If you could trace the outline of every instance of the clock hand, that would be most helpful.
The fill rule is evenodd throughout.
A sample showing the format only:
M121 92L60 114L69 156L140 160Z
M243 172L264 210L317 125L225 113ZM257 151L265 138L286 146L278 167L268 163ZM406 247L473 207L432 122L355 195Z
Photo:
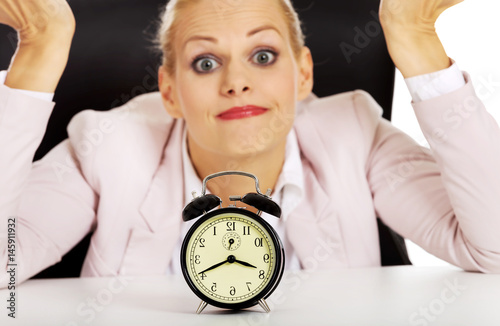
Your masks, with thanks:
M248 267L257 268L257 267L246 262L238 260L234 260L234 262L235 262Z
M232 239L229 239L229 245L228 249L229 251L232 245L233 243L234 245L234 239L230 238Z
M214 269L228 262L228 259L225 260L225 261L218 263L210 267L199 273L197 274L201 274Z
M201 274L214 269L226 263L230 263L231 264L236 262L244 266L255 268L257 268L257 267L246 262L238 260L232 255L230 255L225 261L218 263L198 273L199 274Z

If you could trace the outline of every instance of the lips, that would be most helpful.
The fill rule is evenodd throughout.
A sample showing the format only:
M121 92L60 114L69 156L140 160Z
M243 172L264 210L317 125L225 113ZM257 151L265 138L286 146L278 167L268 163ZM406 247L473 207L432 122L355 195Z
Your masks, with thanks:
M248 118L260 115L266 113L268 109L261 107L250 105L239 107L234 107L227 110L216 116L222 120L232 120L239 119Z

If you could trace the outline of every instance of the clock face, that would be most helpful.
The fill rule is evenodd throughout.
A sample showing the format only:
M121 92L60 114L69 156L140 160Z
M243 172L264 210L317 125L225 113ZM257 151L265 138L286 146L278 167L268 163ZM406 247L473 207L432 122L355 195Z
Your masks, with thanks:
M181 260L184 276L197 295L205 301L221 307L250 306L272 291L281 276L283 258L281 245L277 236L270 226L256 215L250 212L234 208L227 208L209 213L194 225L188 233L182 247ZM252 215L258 218L251 218Z

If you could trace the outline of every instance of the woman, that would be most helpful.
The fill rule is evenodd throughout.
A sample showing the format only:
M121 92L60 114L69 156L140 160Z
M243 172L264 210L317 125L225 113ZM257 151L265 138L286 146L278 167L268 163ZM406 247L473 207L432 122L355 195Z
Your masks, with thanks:
M442 11L460 1L381 1L380 15L390 54L407 81L414 98L415 112L432 148L432 155L380 117L380 109L369 95L360 90L317 100L311 93L313 83L311 54L305 46L296 14L288 0L221 1L181 0L169 2L158 34L165 59L159 70L160 92L139 97L122 107L106 112L83 111L68 126L69 137L33 166L30 161L42 137L54 103L34 96L51 97L64 68L75 25L69 6L62 0L55 1L59 7L49 25L38 28L27 14L44 3L36 0L27 4L0 0L0 21L19 30L21 42L0 90L0 143L1 215L16 217L18 246L16 259L23 267L17 280L23 280L54 263L89 231L95 230L81 275L85 276L179 273L178 252L181 240L189 225L181 223L180 212L206 175L222 170L240 170L257 174L263 189L271 188L273 198L284 208L281 220L269 219L284 239L289 268L335 268L379 266L380 262L375 216L380 216L389 226L437 256L470 271L500 272L500 241L496 234L500 227L500 205L496 202L500 189L500 130L473 92L470 81L447 56L434 30L434 22ZM228 204L228 196L252 192L252 185L241 178L209 184L209 190ZM469 113L459 124L446 117L450 109ZM6 248L2 247L2 265L7 259ZM434 80L446 81L436 88Z

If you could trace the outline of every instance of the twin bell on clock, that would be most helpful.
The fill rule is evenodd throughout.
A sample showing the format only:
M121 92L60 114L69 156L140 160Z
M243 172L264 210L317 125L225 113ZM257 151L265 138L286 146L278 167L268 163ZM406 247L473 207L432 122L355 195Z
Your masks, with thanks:
M184 222L199 218L188 231L181 248L181 266L184 277L191 290L202 300L196 313L201 313L208 303L219 308L242 309L259 304L267 312L271 311L265 300L275 289L279 283L283 274L285 257L282 243L277 233L261 216L262 211L278 218L281 216L281 209L270 197L270 188L266 194L261 193L257 177L249 173L237 171L224 171L207 176L203 181L201 196L193 199L184 209L182 215ZM243 196L229 196L230 201L239 201L258 210L257 213L235 205L222 208L222 199L212 194L206 194L206 184L211 179L228 175L236 175L249 177L255 179L256 193L249 193Z

